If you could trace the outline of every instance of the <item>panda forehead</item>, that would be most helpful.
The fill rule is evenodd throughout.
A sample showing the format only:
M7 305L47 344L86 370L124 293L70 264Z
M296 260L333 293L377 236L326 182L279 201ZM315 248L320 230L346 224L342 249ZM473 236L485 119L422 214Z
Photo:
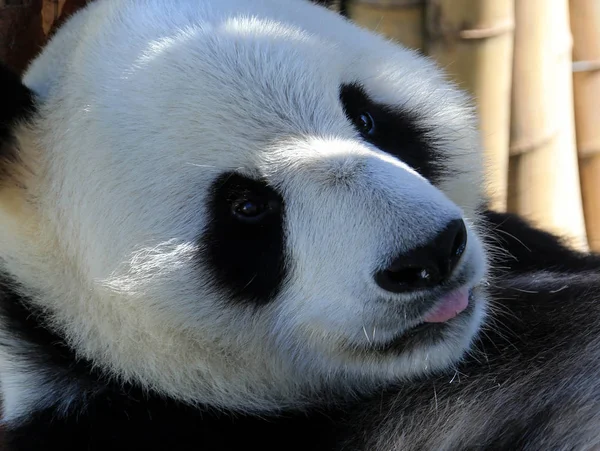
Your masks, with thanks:
M388 76L389 67L377 70L377 59L372 59L364 65L372 67L371 71L356 72L351 68L361 59L360 55L353 58L320 48L314 43L307 45L305 40L258 42L251 38L229 43L209 36L213 43L195 43L188 48L184 65L179 50L170 56L165 55L161 67L168 66L163 75L153 78L153 70L149 68L150 85L158 91L168 85L166 102L172 102L172 92L177 92L188 100L173 108L162 108L170 113L187 115L189 120L197 123L200 114L203 121L212 117L233 133L240 125L247 134L249 125L257 133L247 136L255 138L262 134L270 138L295 137L315 133L322 136L348 130L340 94L344 87L350 85L360 86L369 104L376 104L400 111L418 112L420 105L414 101L416 91L422 91L422 85L417 90L415 77L402 77L403 70L397 70L392 78ZM430 91L428 97L434 96Z
M177 27L166 35L150 41L142 48L134 66L141 67L157 58L162 58L175 70L187 75L185 71L193 71L205 76L213 76L217 78L223 71L235 81L251 80L257 82L270 79L284 81L287 74L293 74L295 78L300 79L308 74L315 75L338 74L343 72L347 56L339 54L336 45L301 29L285 23L250 17L229 18L220 24L189 26L181 28Z
M237 24L233 33L226 27L215 34L204 30L180 32L175 37L163 38L149 43L127 70L122 92L129 93L152 92L149 106L178 115L187 115L190 121L215 119L226 127L231 127L231 121L246 128L252 122L263 131L271 133L276 129L283 131L290 125L299 126L310 123L326 122L325 118L339 102L340 75L344 72L343 60L319 41L288 30L263 34L253 33ZM270 23L269 28L278 28ZM148 111L139 110L140 115Z
M436 73L422 73L431 66L428 62L403 49L388 45L381 46L381 42L364 43L352 49L343 41L336 41L285 22L249 17L238 17L224 21L221 25L190 27L176 30L171 36L150 42L132 66L139 67L154 59L165 75L155 78L163 86L176 84L187 87L188 91L201 91L205 96L210 93L216 94L220 106L234 106L239 113L252 117L275 108L277 114L301 110L305 119L308 113L327 113L339 103L339 91L343 85L355 83L365 85L366 91L374 101L391 105L412 104L416 93L428 88L427 77ZM303 120L293 121L301 125ZM433 97L430 89L428 97Z

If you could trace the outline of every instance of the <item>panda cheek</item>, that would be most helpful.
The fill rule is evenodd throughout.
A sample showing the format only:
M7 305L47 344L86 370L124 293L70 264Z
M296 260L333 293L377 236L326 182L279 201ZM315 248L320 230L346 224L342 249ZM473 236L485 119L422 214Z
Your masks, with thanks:
M253 180L233 173L225 173L216 179L211 188L208 206L208 217L207 226L199 238L200 250L199 261L210 282L218 291L227 293L227 298L236 303L259 305L267 304L277 296L286 277L285 259L284 214L282 207L273 211L261 221L255 223L241 221L232 214L231 199L240 191L257 193L280 206L284 204L281 196L264 182Z

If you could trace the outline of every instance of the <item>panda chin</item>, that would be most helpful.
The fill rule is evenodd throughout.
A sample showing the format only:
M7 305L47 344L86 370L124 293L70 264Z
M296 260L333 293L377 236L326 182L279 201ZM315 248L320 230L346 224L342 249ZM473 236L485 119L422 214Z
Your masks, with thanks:
M394 352L406 352L411 350L418 346L424 346L433 345L447 338L448 333L461 327L472 315L475 308L472 296L470 296L469 305L461 312L453 318L445 322L423 322L416 325L388 342L377 347L377 352L387 353Z
M431 322L421 321L385 343L379 343L369 348L371 351L384 355L406 353L425 346L432 346L438 344L452 336L462 333L467 333L468 325L471 321L475 311L477 301L475 296L473 290L469 290L468 297L468 305L461 311L453 317L443 322Z

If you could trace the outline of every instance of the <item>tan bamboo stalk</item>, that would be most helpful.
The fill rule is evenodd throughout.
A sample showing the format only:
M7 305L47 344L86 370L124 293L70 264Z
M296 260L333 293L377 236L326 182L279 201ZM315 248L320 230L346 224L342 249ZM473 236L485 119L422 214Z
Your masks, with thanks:
M60 17L61 11L64 5L65 0L43 0L42 7L42 25L45 35L49 34L55 21Z
M423 51L424 37L423 21L424 17L424 6L425 0L347 0L347 14L354 22L366 28L377 31L386 36L394 39L408 47Z
M515 16L516 20L512 99L511 132L511 158L510 162L508 208L527 217L538 225L570 239L575 246L585 249L587 244L583 214L574 132L571 60L571 43L568 0L516 0Z
M435 58L461 86L467 89L474 96L479 114L483 148L485 148L488 185L488 193L492 207L501 210L506 209L509 134L510 126L510 92L513 55L514 0L428 0L426 9L427 53Z
M570 0L571 27L573 38L573 73L576 138L578 150L582 195L588 240L591 250L600 251L600 0Z

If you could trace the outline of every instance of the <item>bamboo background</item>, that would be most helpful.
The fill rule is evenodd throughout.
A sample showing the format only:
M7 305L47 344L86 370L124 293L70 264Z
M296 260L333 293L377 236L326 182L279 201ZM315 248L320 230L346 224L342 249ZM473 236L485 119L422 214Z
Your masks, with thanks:
M600 251L600 0L323 0L360 25L374 30L434 58L460 86L472 94L479 113L488 174L488 194L493 207L522 214L538 225L566 237L575 247ZM0 0L0 59L20 72L62 21L90 0Z

